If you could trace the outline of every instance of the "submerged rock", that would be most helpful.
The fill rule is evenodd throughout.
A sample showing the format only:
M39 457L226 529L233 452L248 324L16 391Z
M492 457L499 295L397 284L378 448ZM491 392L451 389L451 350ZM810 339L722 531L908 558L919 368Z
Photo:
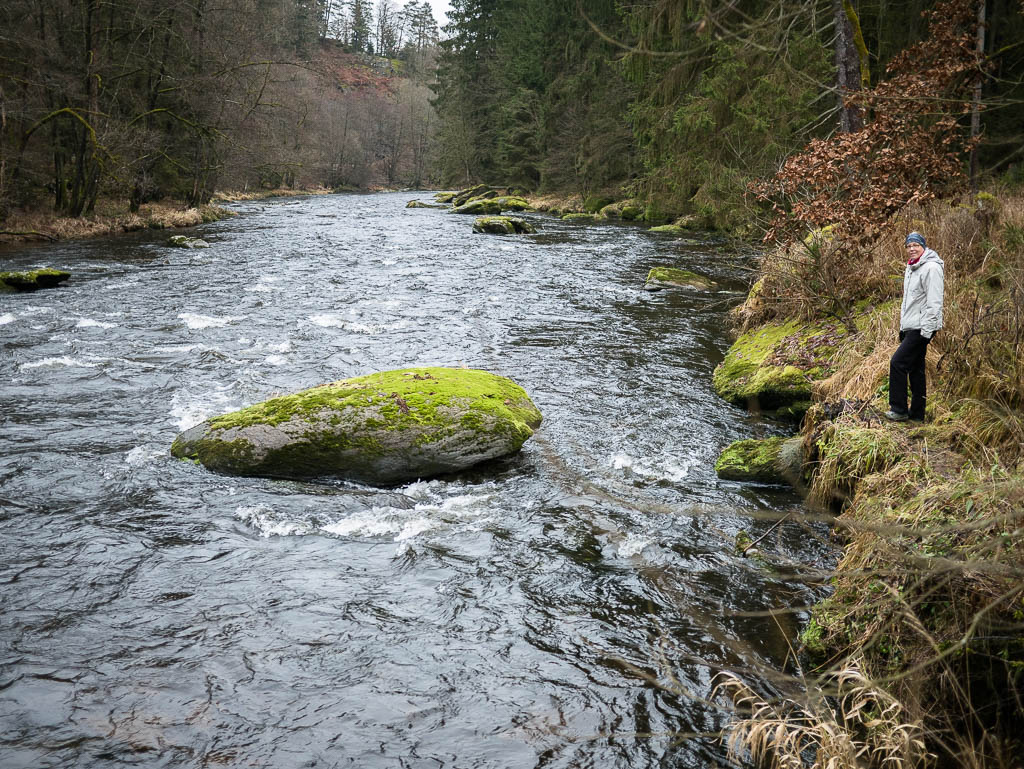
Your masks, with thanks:
M479 233L502 234L532 234L537 231L532 224L519 217L497 216L478 217L473 223L473 232Z
M657 267L650 270L645 283L644 290L653 291L668 288L680 288L709 289L715 286L714 282L691 271L673 268Z
M46 288L52 288L69 279L71 274L65 271L49 268L43 268L34 271L16 272L0 272L0 292L12 292L17 291L28 292Z
M846 333L841 325L818 326L794 320L784 324L768 324L745 333L733 344L722 363L714 370L713 383L716 393L729 402L756 410L774 410L798 404L802 407L812 399L811 383L831 374L829 359ZM791 409L786 418L795 419L798 415Z
M235 475L292 478L333 477L376 485L390 485L464 469L483 461L516 453L541 423L542 417L523 389L510 380L485 371L435 367L398 370L347 379L276 398L206 421L178 435L170 451L176 457L195 460L213 471Z
M443 209L448 207L442 204L436 204L426 203L415 199L408 202L405 207L408 208L420 208Z
M167 240L168 245L176 247L198 249L205 248L209 248L210 244L200 238L193 238L183 235L173 235Z

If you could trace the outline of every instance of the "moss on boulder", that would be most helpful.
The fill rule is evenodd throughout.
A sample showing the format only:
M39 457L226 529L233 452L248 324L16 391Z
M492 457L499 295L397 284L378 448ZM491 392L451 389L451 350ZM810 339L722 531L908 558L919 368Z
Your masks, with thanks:
M28 292L46 288L52 288L69 279L71 274L65 271L49 268L44 268L36 270L21 272L0 272L0 292Z
M176 457L197 461L213 471L234 475L294 478L333 477L376 485L389 485L461 470L483 461L516 453L541 423L542 416L523 389L510 380L485 371L434 367L403 369L347 379L276 398L215 418L180 433L170 451Z
M709 289L715 286L714 282L691 271L673 268L661 267L651 268L644 286L645 290L652 291L668 288L682 288Z
M727 480L781 484L786 482L780 471L779 462L780 454L786 438L779 437L764 439L750 439L734 442L722 452L715 464L715 470L718 477Z
M197 249L209 248L210 244L200 238L193 238L183 235L173 235L168 239L167 244L171 246L182 248Z
M503 210L521 211L530 209L531 207L528 201L521 197L517 196L499 196L493 199L501 206Z
M686 230L681 226L674 224L666 224L652 227L648 230L651 232L675 235L682 235L686 233Z
M501 204L494 200L488 199L475 199L458 206L452 209L452 213L462 214L485 215L499 215L502 210Z
M440 204L436 204L426 203L419 200L411 200L406 204L405 208L434 208L432 209L446 208L447 206Z
M531 223L519 217L497 216L478 217L473 223L473 232L479 233L502 234L531 234L537 232Z
M625 221L634 221L643 217L644 209L640 206L633 203L626 203L621 205L620 212L621 218Z
M491 190L492 188L485 184L479 184L456 192L449 200L453 207L461 206L473 198L478 197Z
M743 334L731 347L722 363L714 371L713 382L716 393L731 403L761 410L772 410L812 400L811 383L830 374L829 358L847 332L839 325L814 325L795 320L782 324L766 325Z
M453 199L458 193L454 191L444 191L435 193L434 198L438 203L444 204L451 203Z
M578 212L564 213L560 218L564 221L594 221L595 217L594 214Z

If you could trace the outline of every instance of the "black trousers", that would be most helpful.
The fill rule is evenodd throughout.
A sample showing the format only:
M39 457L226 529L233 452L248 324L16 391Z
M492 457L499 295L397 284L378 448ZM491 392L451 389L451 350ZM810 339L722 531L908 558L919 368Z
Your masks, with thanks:
M907 413L907 391L909 382L911 397L909 412L909 418L923 420L925 415L926 395L925 357L930 339L925 338L918 329L909 329L900 332L901 343L891 359L889 382L889 403L892 410L898 413Z

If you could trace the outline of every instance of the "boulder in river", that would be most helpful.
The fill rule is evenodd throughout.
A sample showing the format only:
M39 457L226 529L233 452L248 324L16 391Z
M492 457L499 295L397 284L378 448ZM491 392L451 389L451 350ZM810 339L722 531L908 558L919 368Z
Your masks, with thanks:
M183 248L198 249L209 248L210 244L200 238L193 238L183 235L173 235L168 240L168 245Z
M453 207L457 207L462 205L472 199L483 195L490 192L494 192L490 186L485 184L479 184L459 191L450 198L450 202Z
M497 215L501 213L502 207L500 203L495 200L489 199L475 199L451 209L453 213L463 214L486 215Z
M39 289L56 287L61 283L68 280L71 276L70 272L49 268L43 268L37 270L21 272L0 272L0 292L12 292L16 291L27 292L34 291Z
M415 199L408 202L405 207L408 208L424 208L443 209L448 207L443 204L436 204L426 203Z
M798 436L788 438L784 437L775 437L764 439L750 439L734 442L722 452L715 464L715 470L718 477L726 480L780 484L788 483L797 487L801 486L802 464L802 438Z
M502 206L502 210L521 211L531 209L530 203L522 197L508 195L510 196L499 196L493 199Z
M499 216L486 216L475 219L473 226L473 232L478 233L505 234L532 234L537 231L532 224L519 217Z
M649 291L654 291L666 288L689 288L705 290L714 287L714 282L691 271L673 268L661 267L651 268L647 277L644 288Z
M433 367L396 370L347 379L272 399L206 421L178 435L171 448L173 456L195 460L213 471L235 475L292 478L333 477L375 485L390 485L462 470L480 462L516 453L539 426L543 418L524 390L511 380L480 370Z

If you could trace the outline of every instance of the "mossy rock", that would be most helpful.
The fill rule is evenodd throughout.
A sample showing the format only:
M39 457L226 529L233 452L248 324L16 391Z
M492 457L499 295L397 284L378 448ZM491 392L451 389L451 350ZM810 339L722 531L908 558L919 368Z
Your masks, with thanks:
M457 207L463 205L471 199L479 196L491 189L487 184L480 184L459 191L452 196L449 201L453 207Z
M447 206L440 204L432 204L423 202L419 200L411 200L404 206L408 209L420 208L437 209L446 208Z
M622 217L621 205L613 202L601 208L597 214L597 218L604 219L621 219Z
M787 323L766 325L743 334L731 347L722 363L714 370L713 383L716 393L731 403L761 410L772 410L812 400L811 385L813 381L827 377L831 372L828 359L848 332L839 324L820 326L794 320Z
M200 238L193 238L183 235L173 235L168 239L167 244L174 247L194 249L200 249L209 248L210 244Z
M290 478L332 477L376 485L390 485L462 470L486 460L514 454L541 424L541 415L524 390L509 379L480 370L433 367L403 369L347 379L276 398L215 418L180 433L170 451L176 457L196 461L213 471L233 475Z
M502 210L507 210L518 211L529 210L531 207L528 201L521 197L515 196L499 196L494 198L495 202L502 206Z
M594 221L594 215L590 213L573 212L563 214L560 218L564 221Z
M482 215L499 215L502 210L500 203L489 199L475 199L451 209L453 213L461 214Z
M766 439L750 439L734 442L722 452L715 464L715 470L718 477L724 480L778 484L787 483L779 468L779 459L783 444L788 439L781 437L774 437Z
M614 198L606 196L588 196L583 203L583 208L585 212L593 214L597 213L610 204L614 202Z
M623 204L620 210L620 214L623 221L634 221L642 218L644 211L643 207L633 204Z
M44 268L36 270L21 272L0 272L0 291L7 292L29 292L47 288L52 288L69 279L71 274L65 271L49 268Z
M644 286L644 290L654 291L666 288L689 288L705 290L715 287L714 282L691 271L673 268L657 267L650 270Z
M649 228L649 232L677 235L681 235L686 234L686 230L681 226L674 224L666 224Z
M536 232L532 224L521 218L502 216L487 216L477 218L473 225L473 232L478 233L503 234L532 234Z
M456 196L457 192L453 191L443 191L435 193L434 198L438 203L446 204L451 203L452 199Z

